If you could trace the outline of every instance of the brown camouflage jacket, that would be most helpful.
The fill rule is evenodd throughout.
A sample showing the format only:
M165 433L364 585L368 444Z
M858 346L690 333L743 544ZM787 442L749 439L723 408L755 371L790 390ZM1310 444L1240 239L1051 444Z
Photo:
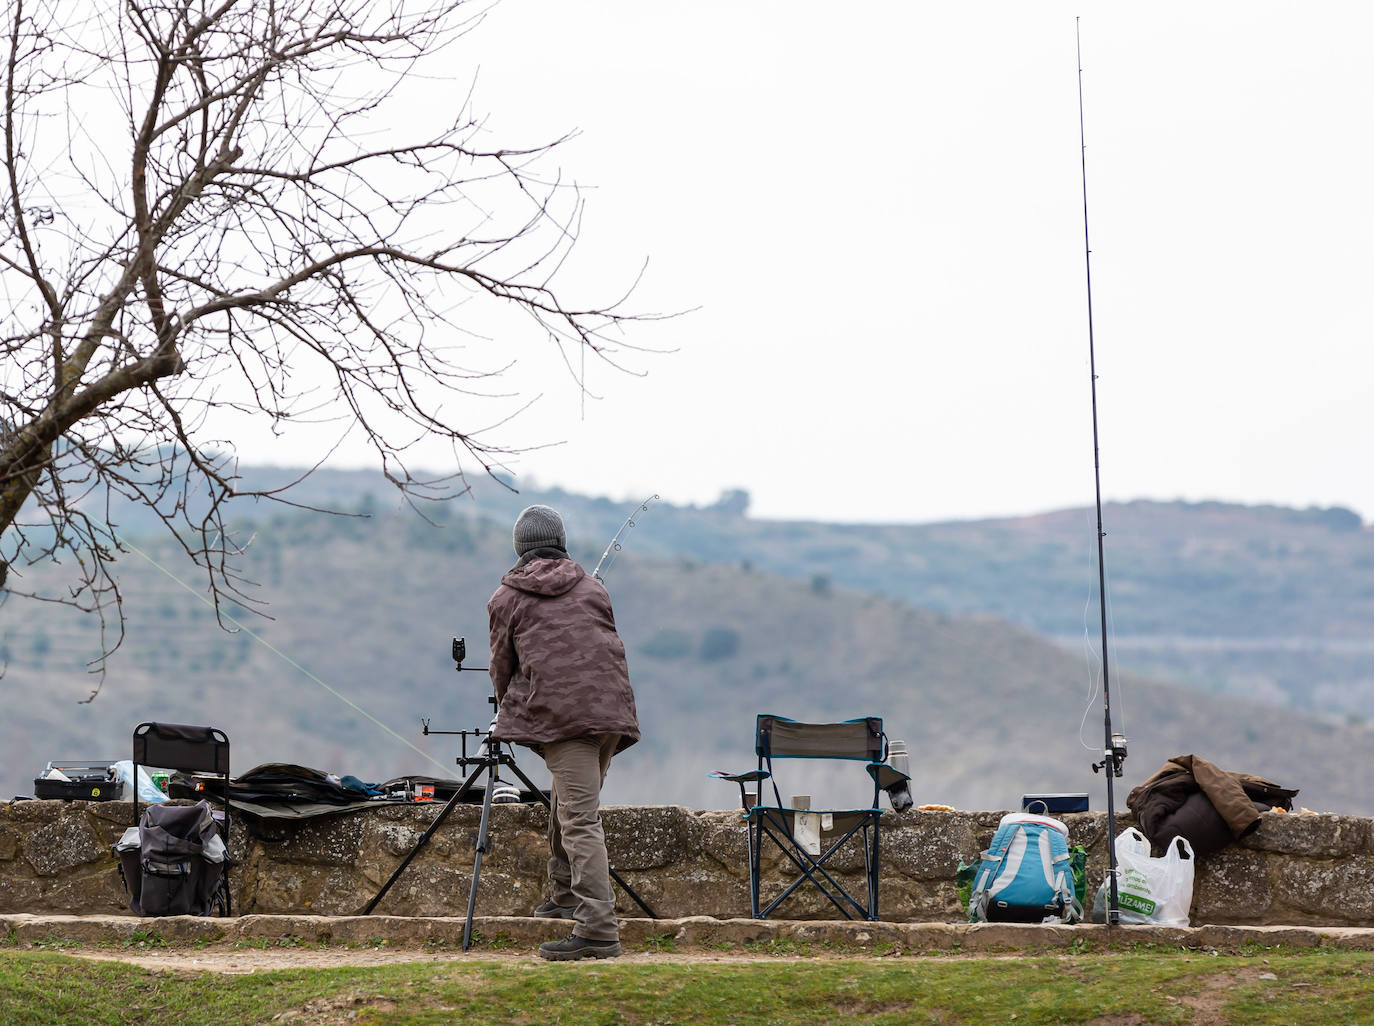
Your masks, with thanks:
M491 654L490 674L500 705L493 733L498 739L533 746L589 734L620 734L619 751L638 741L640 736L624 647L617 633L610 599L604 586L570 558L535 558L507 572L488 603Z

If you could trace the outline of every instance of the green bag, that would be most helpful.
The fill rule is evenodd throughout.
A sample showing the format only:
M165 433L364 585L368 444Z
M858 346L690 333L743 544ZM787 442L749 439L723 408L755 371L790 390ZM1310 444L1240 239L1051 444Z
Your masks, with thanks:
M1087 853L1084 847L1080 845L1070 847L1070 862L1074 883L1075 896L1080 910L1086 908L1087 879L1086 875Z
M956 888L961 905L967 916L973 886L979 864L968 865L961 861L958 865L956 871Z

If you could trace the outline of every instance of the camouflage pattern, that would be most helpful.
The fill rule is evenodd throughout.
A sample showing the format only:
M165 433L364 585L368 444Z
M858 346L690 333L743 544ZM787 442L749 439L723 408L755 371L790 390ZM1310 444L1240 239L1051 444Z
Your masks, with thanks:
M490 674L500 704L494 734L499 739L532 746L593 734L620 734L619 752L637 741L640 735L624 647L616 631L611 603L605 588L573 560L565 558L534 558L507 572L488 604L491 649Z

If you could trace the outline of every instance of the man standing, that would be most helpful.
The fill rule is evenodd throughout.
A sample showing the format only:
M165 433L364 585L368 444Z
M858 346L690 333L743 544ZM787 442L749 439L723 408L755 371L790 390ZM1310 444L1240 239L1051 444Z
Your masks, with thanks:
M493 737L527 746L542 756L551 773L551 809L548 826L550 899L534 910L537 916L576 920L570 937L540 945L540 956L555 960L614 957L621 954L607 852L600 815L600 791L613 755L639 741L639 729L623 644L617 634L610 600L605 587L568 556L561 515L546 505L525 508L514 525L513 542L518 559L488 603L491 651L490 672L499 705Z

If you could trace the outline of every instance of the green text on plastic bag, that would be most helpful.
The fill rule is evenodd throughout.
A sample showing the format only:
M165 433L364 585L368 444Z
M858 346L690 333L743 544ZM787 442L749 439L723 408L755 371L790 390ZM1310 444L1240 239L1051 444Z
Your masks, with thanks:
M1145 897L1125 892L1118 891L1118 906L1137 912L1145 916L1152 916L1157 906L1155 901Z

